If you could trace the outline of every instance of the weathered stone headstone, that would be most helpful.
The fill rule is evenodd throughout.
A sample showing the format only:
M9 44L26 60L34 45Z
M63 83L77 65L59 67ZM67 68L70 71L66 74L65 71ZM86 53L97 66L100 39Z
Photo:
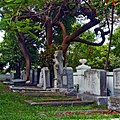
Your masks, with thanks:
M106 79L106 71L104 70L90 69L92 70L88 70L84 72L84 84L82 85L83 87L83 93L87 93L95 95L106 96L107 94Z
M21 79L24 80L25 80L25 71L23 71L25 70L21 71Z
M70 67L65 67L63 70L62 83L62 88L66 88L71 89L74 87L73 82L73 69Z
M32 68L30 71L30 81L29 85L33 85L34 81L34 70Z
M113 77L114 81L114 95L116 96L120 96L120 68L116 68L118 69L114 69L113 72L113 76L114 78Z
M40 73L41 69L40 68L36 68L34 71L34 78L33 85L35 85L36 86L39 82Z
M57 50L59 51L55 51L54 58L54 63L55 61L54 68L54 88L58 88L62 87L62 81L63 67L63 54L61 50Z
M50 88L50 73L48 67L43 67L45 68L42 68L40 73L39 84L36 86L42 87L45 91L46 88Z
M114 95L114 91L113 78L113 72L107 72L107 95L109 96L113 96Z
M84 72L84 81L82 85L81 86L83 91L81 92L83 93L79 93L78 92L77 97L82 99L83 100L91 100L96 101L98 105L105 105L105 104L107 105L108 100L107 93L106 78L106 72L105 70L91 69Z
M113 89L114 94L113 95L115 96L110 96L108 102L108 109L115 110L119 112L120 112L120 68L116 68L118 69L114 69L113 72L113 79L114 91Z

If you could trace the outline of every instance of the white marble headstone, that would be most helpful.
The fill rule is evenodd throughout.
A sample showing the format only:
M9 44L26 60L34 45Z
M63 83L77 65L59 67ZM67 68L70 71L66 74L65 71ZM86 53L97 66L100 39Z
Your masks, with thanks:
M90 69L92 70L88 70L84 72L84 81L82 85L81 86L83 87L82 91L83 89L83 93L87 93L91 94L98 95L102 96L107 95L106 79L106 71L104 70Z
M113 75L114 89L114 95L116 96L120 95L120 68L116 68L118 69L114 69L113 71Z
M49 67L46 67L42 68L40 73L39 84L36 86L42 87L45 91L46 88L50 88L50 72L48 68Z

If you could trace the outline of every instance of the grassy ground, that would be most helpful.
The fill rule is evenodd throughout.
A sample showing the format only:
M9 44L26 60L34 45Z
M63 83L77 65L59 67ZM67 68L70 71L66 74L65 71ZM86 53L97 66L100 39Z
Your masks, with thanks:
M64 111L69 110L67 111L74 110L81 110L102 109L106 109L106 107L104 106L99 106L99 107L94 104L93 105L81 106L70 106L66 107L58 106L31 106L25 103L24 100L29 99L34 99L32 98L23 96L19 93L14 93L9 90L7 86L0 83L0 120L56 120L68 120L73 119L77 120L81 119L85 120L86 119L100 119L98 120L105 119L116 118L120 117L120 116L116 114L110 115L95 114L87 115L76 114L63 116L56 116L55 114L60 111ZM36 99L37 101L37 98L33 98Z

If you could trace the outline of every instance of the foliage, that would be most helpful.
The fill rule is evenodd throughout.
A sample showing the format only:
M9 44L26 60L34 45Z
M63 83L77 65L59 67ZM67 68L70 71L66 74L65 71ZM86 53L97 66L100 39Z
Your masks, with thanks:
M97 47L90 46L83 44L78 43L74 43L72 47L71 45L70 52L70 54L68 56L68 65L73 67L74 70L77 70L75 69L79 64L80 66L79 60L85 58L83 59L87 59L87 64L93 68L100 69L104 69L104 67L107 51L107 46L105 45Z
M112 44L113 50L112 50L116 56L120 56L120 48L119 50L120 42L120 27L118 27L115 31L113 35L113 39Z
M9 39L13 37L15 42L18 38L19 34L19 33L23 33L24 40L25 44L24 47L28 49L30 55L31 52L31 60L33 60L32 58L36 59L39 58L34 55L38 55L38 52L39 48L44 48L47 42L52 38L52 42L50 41L52 43L63 46L67 44L68 45L65 49L69 48L68 47L75 38L79 36L81 39L91 41L89 42L94 41L94 36L90 35L86 35L85 31L99 23L99 28L96 29L95 33L101 32L102 36L103 39L107 33L102 30L104 29L101 29L101 24L104 25L104 24L109 26L108 23L110 20L111 5L114 5L117 10L117 13L119 13L119 0L113 1L112 0L104 1L94 0L90 1L82 0L78 2L77 0L74 1L70 0L66 1L66 0L35 0L5 0L0 2L0 11L2 18L0 22L0 28L1 30L5 30L6 35ZM81 26L77 27L79 28L73 32L72 26L76 21L76 17L84 18L89 20L91 24L87 24L83 25L84 30L82 31L84 32L80 32L82 28ZM63 39L62 33L57 24L59 23L61 22L63 23L65 28L66 28L66 35ZM89 47L86 45L85 50L83 46L81 51L80 52L84 50L89 53L87 55L91 54L92 56L91 51L93 52L93 47ZM50 36L47 36L47 26L52 25L52 31ZM48 49L48 52L44 53L46 57L48 54L48 56L47 60L51 56L52 56ZM75 51L79 50L77 48L81 49L78 45ZM71 38L69 37L73 38L72 40L68 39L66 41L66 38ZM19 43L13 42L17 45ZM41 60L45 59L44 58L44 54L43 57ZM78 42L81 42L80 38ZM48 32L49 35L51 33L49 32ZM76 62L75 65L73 66L76 66ZM90 25L93 24L92 26ZM89 25L91 26L86 26ZM75 34L77 33L78 35ZM65 43L64 45L62 44ZM47 64L50 62L46 63Z

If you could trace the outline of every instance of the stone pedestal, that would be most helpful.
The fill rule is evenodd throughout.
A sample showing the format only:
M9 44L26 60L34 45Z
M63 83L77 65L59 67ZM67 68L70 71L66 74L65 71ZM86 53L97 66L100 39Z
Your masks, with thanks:
M120 112L120 96L115 96L113 97L112 95L110 98L109 96L108 103L108 109L113 110Z
M19 86L25 86L26 85L26 81L21 79L14 79L10 81L14 84L12 85Z
M91 67L87 65L84 64L88 61L85 59L81 59L78 61L81 61L79 62L83 64L81 65L80 65L77 67L76 68L77 72L73 74L74 76L74 85L79 85L79 92L82 93L83 91L82 87L83 89L82 85L84 84L84 72L87 70L91 69Z
M87 101L85 100L90 101L88 100L92 101L96 101L97 105L108 105L108 97L106 96L104 96L93 95L87 94L82 94L78 93L77 96L77 98L81 99L83 101Z

